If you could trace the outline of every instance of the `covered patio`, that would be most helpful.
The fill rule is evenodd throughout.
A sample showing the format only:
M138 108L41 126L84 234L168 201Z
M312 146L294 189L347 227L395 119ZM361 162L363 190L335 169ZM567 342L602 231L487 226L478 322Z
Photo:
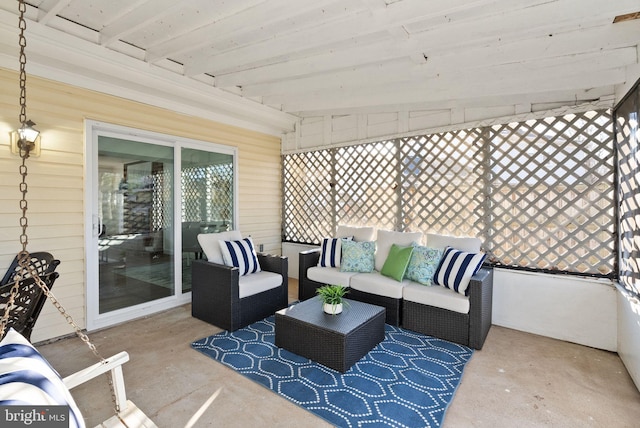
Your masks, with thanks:
M481 352L476 352L466 367L463 378L444 420L444 427L582 426L587 427L614 426L634 426L640 414L640 396L619 357L613 353L494 325ZM96 333L91 336L101 351L109 355L122 349L122 343L126 343L132 360L123 366L128 396L160 427L184 427L193 418L194 427L219 426L331 427L327 422L228 368L195 351L189 346L190 342L221 331L216 327L191 317L189 304ZM77 338L71 337L38 347L63 376L93 362L93 356ZM87 417L87 427L103 421L111 415L109 391L105 381L97 379L77 390L77 401ZM290 280L289 301L297 300L297 281ZM207 401L219 390L219 394L211 403Z
M53 294L106 355L126 350L132 358L124 367L128 396L160 426L183 426L218 389L220 393L193 426L323 426L327 423L192 350L189 343L220 330L191 317L191 264L203 255L196 243L196 234L235 229L252 238L259 251L289 257L289 302L297 299L298 255L333 234L339 224L366 225L382 229L480 237L495 275L492 326L484 348L473 355L445 420L445 426L633 426L640 415L640 282L638 154L640 19L638 0L479 1L345 0L286 0L196 1L141 0L135 2L45 0L26 3L27 114L41 132L41 154L29 157L29 251L48 251L61 261ZM7 136L19 127L18 1L0 3L0 134ZM64 319L49 302L43 309L30 339L63 375L95 362ZM8 267L20 248L19 157L12 153L6 137L0 149L0 266ZM76 396L90 426L110 415L107 383L97 380L79 389Z

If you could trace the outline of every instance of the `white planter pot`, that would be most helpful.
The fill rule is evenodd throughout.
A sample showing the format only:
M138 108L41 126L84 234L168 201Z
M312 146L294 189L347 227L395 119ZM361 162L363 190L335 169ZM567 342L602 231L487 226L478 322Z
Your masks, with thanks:
M341 313L343 309L343 305L342 303L334 305L326 303L324 304L323 305L323 309L325 313L333 315Z

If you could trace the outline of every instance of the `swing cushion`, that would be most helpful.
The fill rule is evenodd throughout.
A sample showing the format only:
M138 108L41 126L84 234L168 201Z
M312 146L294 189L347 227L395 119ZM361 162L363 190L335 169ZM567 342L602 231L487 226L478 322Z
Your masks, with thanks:
M6 335L0 342L0 405L30 406L63 405L69 405L69 428L77 427L81 428L85 427L84 420L73 398L57 372L31 344L21 335L11 327Z

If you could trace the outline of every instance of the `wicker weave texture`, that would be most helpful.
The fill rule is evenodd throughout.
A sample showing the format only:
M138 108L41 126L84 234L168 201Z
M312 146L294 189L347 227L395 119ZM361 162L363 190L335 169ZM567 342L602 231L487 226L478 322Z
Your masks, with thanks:
M493 270L483 268L470 280L469 289L470 308L468 314L463 314L441 308L409 301L403 299L402 324L404 328L461 344L477 349L481 349L491 326L492 316Z
M469 315L456 312L440 308L403 300L404 310L403 328L468 346L469 344Z
M312 280L307 277L307 272L310 267L317 266L319 260L320 254L319 248L311 250L305 251L299 253L299 273L298 300L303 301L311 298L316 295L316 289L324 285L325 285Z
M345 372L384 339L384 330L385 308L346 299L347 304L340 315L330 315L323 312L320 300L316 297L297 304L289 308L276 312L275 317L275 345L310 359L335 370Z
M349 291L349 298L355 300L362 302L384 307L386 310L386 316L385 323L395 326L401 326L401 299L396 299L365 292L351 288Z

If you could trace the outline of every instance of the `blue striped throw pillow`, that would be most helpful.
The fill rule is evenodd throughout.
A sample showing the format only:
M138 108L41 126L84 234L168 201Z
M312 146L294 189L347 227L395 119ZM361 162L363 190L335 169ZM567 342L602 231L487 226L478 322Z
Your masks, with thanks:
M469 283L471 278L480 268L486 256L484 253L471 253L462 251L447 247L437 268L433 278L434 284L440 285L453 290L466 296Z
M85 428L84 420L74 400L59 375L34 347L21 335L11 327L0 343L0 406L43 406L60 405L69 406L69 427Z
M250 237L237 241L220 241L221 249L225 265L230 266L237 267L241 276L253 273L260 272L261 270L254 247L252 239Z
M318 266L323 267L340 267L341 257L341 244L343 240L352 240L352 237L348 237L346 238L324 238L321 245L321 252L318 264Z

